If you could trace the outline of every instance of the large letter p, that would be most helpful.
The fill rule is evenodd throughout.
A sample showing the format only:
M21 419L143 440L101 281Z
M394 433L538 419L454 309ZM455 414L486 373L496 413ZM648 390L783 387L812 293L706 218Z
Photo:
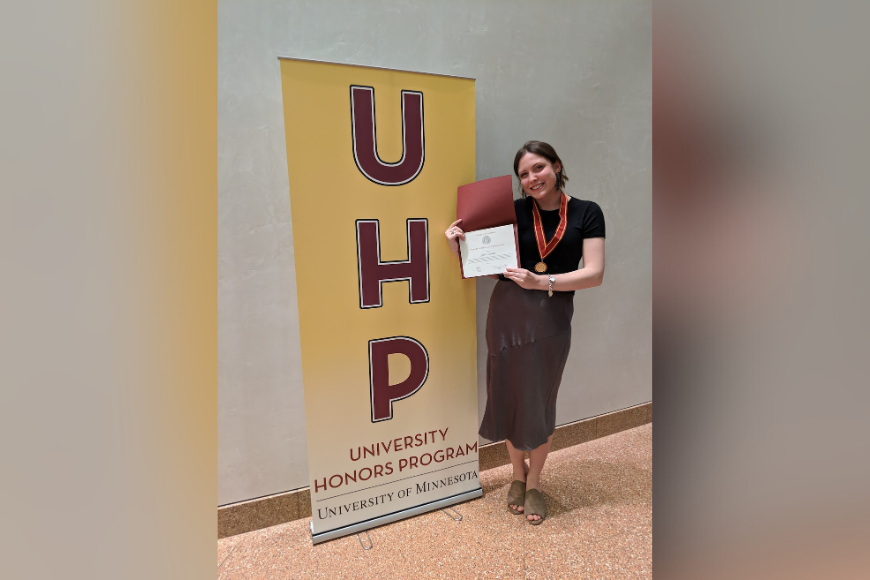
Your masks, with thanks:
M429 367L428 353L421 343L412 338L399 336L374 340L369 341L370 378L372 422L377 422L392 419L392 403L411 396L419 390L427 379ZM410 361L410 372L408 377L403 381L395 385L389 385L389 367L388 358L390 354L404 354Z

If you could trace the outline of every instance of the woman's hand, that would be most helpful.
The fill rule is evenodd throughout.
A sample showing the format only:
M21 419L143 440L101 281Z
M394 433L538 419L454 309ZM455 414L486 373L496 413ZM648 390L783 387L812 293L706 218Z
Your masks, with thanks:
M457 225L463 220L459 219L452 223L445 232L446 237L451 250L457 257L460 257L459 243L459 239L465 240L465 235L463 230Z
M543 281L548 279L544 276L540 276L533 273L528 270L521 268L507 267L503 275L510 280L512 280L525 289L534 290L543 290L547 288Z

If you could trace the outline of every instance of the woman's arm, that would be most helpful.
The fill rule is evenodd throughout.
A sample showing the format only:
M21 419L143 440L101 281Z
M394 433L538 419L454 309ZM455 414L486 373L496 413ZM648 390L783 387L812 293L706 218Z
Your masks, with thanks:
M583 240L583 253L584 267L571 272L554 275L555 281L553 285L553 291L567 291L578 290L598 286L602 283L604 271L604 238L588 238ZM504 275L526 289L549 290L549 280L547 274L537 274L521 268L507 268Z

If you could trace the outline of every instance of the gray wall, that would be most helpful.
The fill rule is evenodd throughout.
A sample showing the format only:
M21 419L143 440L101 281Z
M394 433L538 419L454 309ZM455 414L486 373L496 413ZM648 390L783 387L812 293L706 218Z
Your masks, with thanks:
M553 143L571 176L568 194L600 203L607 221L606 275L603 286L576 293L572 350L560 392L557 422L562 424L651 400L651 11L649 0L561 2L496 0L436 2L422 0L362 2L280 0L266 3L224 0L219 3L218 89L219 165L219 505L307 486L307 461L292 233L278 56L283 56L476 78L477 140L477 179L511 173L513 154L524 141L534 138ZM483 329L492 280L478 281L479 399L485 402Z

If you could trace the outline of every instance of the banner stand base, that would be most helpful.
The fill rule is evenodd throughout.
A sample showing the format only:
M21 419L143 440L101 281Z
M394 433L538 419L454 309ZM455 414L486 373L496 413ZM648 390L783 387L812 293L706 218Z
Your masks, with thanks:
M310 524L313 545L370 529L407 518L450 506L483 496L482 488L478 487L477 489L466 492L431 502L354 524L316 534L313 531L313 520Z

